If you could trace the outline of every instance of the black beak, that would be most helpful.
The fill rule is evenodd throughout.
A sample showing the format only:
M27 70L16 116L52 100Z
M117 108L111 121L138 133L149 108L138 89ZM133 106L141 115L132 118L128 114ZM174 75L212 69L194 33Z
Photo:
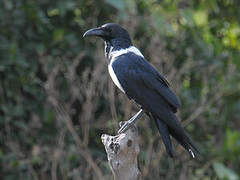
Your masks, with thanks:
M88 36L100 36L101 37L106 36L106 33L102 27L97 27L99 28L94 28L87 31L83 34L83 37Z

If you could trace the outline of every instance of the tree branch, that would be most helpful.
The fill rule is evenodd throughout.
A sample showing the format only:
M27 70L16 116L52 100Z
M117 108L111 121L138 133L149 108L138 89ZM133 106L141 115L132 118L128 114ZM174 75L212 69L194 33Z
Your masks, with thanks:
M140 150L138 140L138 134L136 126L134 126L128 130L124 133L114 136L103 134L101 137L103 144L104 144L110 166L113 173L114 177L115 180L140 180L141 178L141 174L138 168L137 157L139 153ZM120 123L120 128L122 124L124 123Z

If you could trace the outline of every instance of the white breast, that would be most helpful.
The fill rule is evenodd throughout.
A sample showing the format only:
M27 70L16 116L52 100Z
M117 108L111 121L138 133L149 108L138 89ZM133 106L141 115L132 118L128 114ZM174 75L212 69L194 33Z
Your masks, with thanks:
M111 77L114 83L121 91L125 93L125 92L122 87L122 86L119 81L112 67L111 62L108 66L108 70Z
M119 81L112 67L112 63L116 60L118 56L125 54L129 52L133 52L135 54L139 56L144 57L140 51L135 47L134 46L130 46L129 48L117 50L118 51L112 51L110 55L110 62L108 66L108 70L111 77L114 83L121 91L125 93L124 88L123 90L122 86Z
M139 56L144 57L140 51L140 50L135 47L136 46L130 46L130 47L125 49L121 49L116 51L111 52L110 58L113 59L121 55L125 54L129 52L131 52Z

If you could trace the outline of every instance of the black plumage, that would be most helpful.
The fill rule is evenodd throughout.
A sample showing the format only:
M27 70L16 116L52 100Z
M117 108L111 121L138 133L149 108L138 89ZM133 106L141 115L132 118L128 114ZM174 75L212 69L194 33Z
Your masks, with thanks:
M154 120L161 135L167 151L170 156L174 157L170 135L176 139L190 154L194 158L194 151L199 152L177 119L175 114L180 106L180 102L176 95L170 90L168 81L152 66L147 62L139 50L132 45L130 37L127 31L117 24L109 23L97 28L91 29L84 34L84 36L89 35L94 35L103 38L105 42L105 53L108 60L109 72L115 84L127 95L129 99L132 99L144 109L147 115Z

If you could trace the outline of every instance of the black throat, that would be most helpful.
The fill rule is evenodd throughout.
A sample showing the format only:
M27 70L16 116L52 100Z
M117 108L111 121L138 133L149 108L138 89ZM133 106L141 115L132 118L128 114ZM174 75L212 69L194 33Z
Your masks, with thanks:
M125 39L115 38L117 39L105 40L105 55L107 59L108 64L110 63L111 57L110 59L111 53L111 52L116 51L123 49L130 48L128 47L132 46L131 40L127 39Z

